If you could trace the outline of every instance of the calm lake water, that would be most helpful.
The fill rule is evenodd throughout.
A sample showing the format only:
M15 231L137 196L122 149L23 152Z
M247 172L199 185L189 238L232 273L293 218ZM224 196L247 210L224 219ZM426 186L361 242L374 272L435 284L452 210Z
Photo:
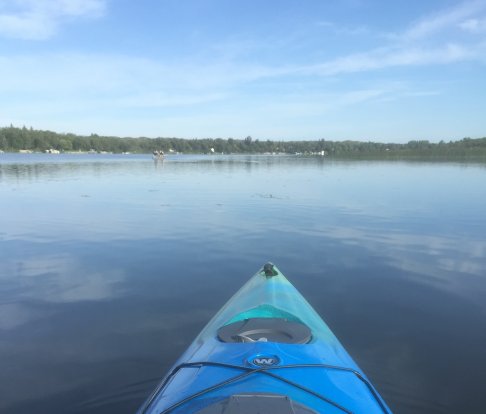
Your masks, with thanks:
M486 413L486 165L454 163L335 161L325 158L270 156L170 156L163 162L154 162L149 156L0 154L0 413L132 414L213 314L265 261L272 260L320 313L396 413Z

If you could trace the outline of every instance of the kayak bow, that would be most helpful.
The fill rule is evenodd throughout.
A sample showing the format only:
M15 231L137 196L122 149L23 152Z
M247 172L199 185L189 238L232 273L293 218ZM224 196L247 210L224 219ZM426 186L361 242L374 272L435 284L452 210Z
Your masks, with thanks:
M212 319L177 362L168 374L140 409L138 414L191 414L263 414L368 413L391 413L386 404L362 371L348 354L329 328L303 297L273 264L268 263L240 289Z

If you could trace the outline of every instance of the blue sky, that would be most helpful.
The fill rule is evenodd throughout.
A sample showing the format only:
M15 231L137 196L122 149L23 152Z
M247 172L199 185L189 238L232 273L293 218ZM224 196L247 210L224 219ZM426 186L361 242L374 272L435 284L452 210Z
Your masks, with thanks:
M486 0L455 1L441 0L407 1L369 0L139 0L0 0L0 126L15 125L66 132L125 136L204 137L278 139L318 139L405 142L413 139L446 140L486 136Z

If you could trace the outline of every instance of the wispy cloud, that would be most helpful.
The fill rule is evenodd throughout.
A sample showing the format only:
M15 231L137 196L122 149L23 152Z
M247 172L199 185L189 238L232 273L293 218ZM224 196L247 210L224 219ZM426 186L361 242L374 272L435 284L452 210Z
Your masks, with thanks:
M342 56L316 64L303 66L299 70L303 73L329 76L377 70L394 67L440 65L475 60L484 62L486 53L486 38L479 36L465 38L460 36L465 32L478 35L486 34L486 0L465 1L453 7L421 18L402 31L386 35L388 42L381 47ZM344 33L349 33L347 29L331 22L321 22L320 24L333 30L340 30ZM357 33L366 33L362 28L358 28Z
M364 26L348 26L330 21L318 21L316 25L331 31L337 36L363 36L375 40L382 39L382 46L363 49L362 42L358 43L361 50L311 63L300 64L296 61L274 67L255 67L247 68L244 63L238 66L246 71L246 79L274 78L288 76L312 76L333 77L354 73L374 71L389 68L441 65L470 61L484 62L486 54L486 33L486 0L465 1L453 7L419 18L400 31L392 33L372 30ZM286 47L294 49L305 43L301 34L297 40L290 33L285 40L290 44ZM226 46L237 59L239 47L238 42L233 42ZM274 43L260 38L259 45L254 48L260 48L267 43ZM250 54L248 49L251 43L245 42L245 55ZM464 37L464 33L475 34L476 36ZM315 33L311 31L309 36L314 37Z
M437 34L446 30L450 30L459 27L472 18L476 17L480 13L486 11L486 1L482 0L475 0L461 3L454 7L423 18L414 23L410 28L400 35L401 38L405 40L417 40Z
M354 36L370 35L373 34L369 27L362 25L356 26L340 25L336 23L329 21L317 21L317 26L325 28L337 35Z
M39 126L39 122L58 124L83 117L91 130L113 128L113 124L122 125L127 132L136 120L119 119L121 113L139 113L141 119L133 129L151 135L146 125L156 132L163 118L165 128L172 122L171 134L193 136L202 134L197 130L214 131L216 125L225 127L223 136L257 123L262 131L267 123L280 124L283 119L312 117L355 105L433 95L443 93L442 85L423 85L410 81L409 72L394 70L406 68L414 69L465 62L485 62L486 52L486 0L461 3L452 8L421 17L390 36L372 27L360 26L356 28L325 21L311 27L298 27L281 36L269 35L268 39L257 38L254 34L237 32L230 38L182 57L169 59L161 55L144 56L119 53L68 51L52 53L14 54L0 56L0 111L7 124L11 122ZM0 0L0 36L46 39L55 34L67 20L101 16L106 10L106 0ZM316 39L316 32L322 33L330 30L337 36L361 36L360 41L346 44L346 49ZM386 73L388 81L402 82L404 86L396 87L373 81L365 74L380 71ZM282 129L281 136L288 136L290 123ZM300 124L295 127L296 134L304 127Z
M438 47L419 47L411 46L405 47L393 46L376 49L361 53L352 54L322 63L301 68L302 73L317 74L324 76L332 76L342 74L368 71L401 66L414 66L439 64L443 64L475 59L484 57L485 48L484 44L467 45L455 43L449 43Z
M463 30L467 32L474 33L486 33L486 19L484 16L482 19L472 18L464 21L459 24L459 27Z
M15 38L38 40L43 40L52 37L59 29L59 27L69 19L82 17L87 18L99 17L104 14L106 7L106 0L0 0L0 36Z
M455 8L420 20L402 33L397 33L394 40L383 46L340 56L318 62L301 64L294 60L289 60L283 64L259 64L246 58L242 60L237 56L218 55L201 56L182 62L174 60L169 63L156 58L90 53L71 53L0 57L0 79L8 79L8 83L0 80L0 92L16 91L47 92L54 90L71 93L76 89L86 95L93 89L100 98L105 93L124 90L126 103L132 102L142 106L144 101L164 106L174 102L195 102L219 99L232 89L242 85L267 79L279 79L286 80L290 77L300 78L310 76L329 77L396 67L446 64L471 60L483 60L486 53L486 39L480 38L472 41L446 36L437 43L431 44L424 42L403 43L403 39L420 39L460 25L464 30L479 31L482 26L482 20L470 18L477 12L486 8L486 0L465 3ZM22 12L9 16L17 18L23 14L37 16L31 20L31 35L36 26L33 22L45 28L44 35L56 29L63 16L98 16L105 11L105 0L12 0ZM0 11L0 33L7 30L1 26L1 19L7 17L5 5ZM37 68L33 77L32 67ZM245 42L245 48L252 48ZM322 24L333 25L330 21ZM0 6L6 1L0 0Z

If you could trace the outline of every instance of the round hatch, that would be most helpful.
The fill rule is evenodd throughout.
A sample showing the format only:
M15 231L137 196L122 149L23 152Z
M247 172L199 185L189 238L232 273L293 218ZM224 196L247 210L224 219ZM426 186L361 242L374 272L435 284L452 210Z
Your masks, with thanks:
M252 318L234 322L224 326L218 330L218 338L223 342L231 343L252 342L273 342L293 344L304 344L309 342L312 337L311 331L307 326L300 322L279 318Z

